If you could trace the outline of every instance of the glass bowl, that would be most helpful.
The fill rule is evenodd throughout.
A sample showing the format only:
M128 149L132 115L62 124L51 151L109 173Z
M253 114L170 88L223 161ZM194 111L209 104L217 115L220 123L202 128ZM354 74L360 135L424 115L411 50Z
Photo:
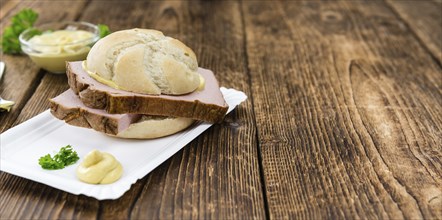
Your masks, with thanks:
M65 73L66 61L76 61L85 60L89 51L95 42L99 40L99 30L97 26L93 24L85 22L54 22L40 25L26 30L20 34L19 39L22 51L27 54L36 65L52 73Z

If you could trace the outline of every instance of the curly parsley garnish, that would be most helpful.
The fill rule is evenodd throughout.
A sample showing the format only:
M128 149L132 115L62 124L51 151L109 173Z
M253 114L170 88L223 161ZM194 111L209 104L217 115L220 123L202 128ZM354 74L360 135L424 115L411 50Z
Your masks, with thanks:
M69 165L76 163L79 159L77 152L73 150L71 146L67 144L67 146L61 148L59 152L52 157L51 156L50 154L41 157L40 156L39 163L43 169L54 170L61 169Z
M21 47L18 38L21 33L27 29L33 26L38 17L37 13L31 9L23 9L11 18L11 25L5 28L3 34L1 41L2 49L3 53L16 54L21 53Z

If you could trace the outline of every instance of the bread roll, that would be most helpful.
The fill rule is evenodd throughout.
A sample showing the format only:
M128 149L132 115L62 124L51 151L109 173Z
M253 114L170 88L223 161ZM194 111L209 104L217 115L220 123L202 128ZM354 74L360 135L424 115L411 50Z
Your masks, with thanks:
M191 125L195 121L188 118L175 118L169 117L151 116L143 115L139 122L134 123L129 126L126 130L122 131L114 136L122 138L143 139L150 139L162 137L170 135L178 132L185 129Z
M180 95L192 92L197 89L200 83L197 60L193 51L181 42L173 38L164 36L163 33L155 30L141 29L131 29L112 33L99 41L94 45L87 56L86 67L90 74L101 82L105 83L109 86L122 90L139 93L155 95L163 94L174 95Z

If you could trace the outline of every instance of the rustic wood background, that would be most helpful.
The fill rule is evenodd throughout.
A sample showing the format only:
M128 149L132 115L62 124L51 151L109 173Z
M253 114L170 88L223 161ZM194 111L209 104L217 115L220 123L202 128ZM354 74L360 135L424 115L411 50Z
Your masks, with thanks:
M2 172L0 176L0 219L45 219L50 218L75 219L137 219L206 218L227 219L304 218L427 219L442 218L442 2L438 0L414 1L236 1L119 1L115 0L41 1L21 1L1 0L1 32L9 23L10 17L23 8L32 8L40 14L39 23L62 20L78 20L108 24L113 31L137 27L158 29L181 40L195 50L201 66L214 70L221 85L238 89L248 94L250 99L226 117L224 122L212 127L136 184L119 200L100 201L84 196L75 196L53 188ZM68 88L66 77L39 70L26 56L2 55L1 59L8 65L0 87L1 97L17 101L12 111L0 114L0 131L6 131L49 108L47 99L57 95Z

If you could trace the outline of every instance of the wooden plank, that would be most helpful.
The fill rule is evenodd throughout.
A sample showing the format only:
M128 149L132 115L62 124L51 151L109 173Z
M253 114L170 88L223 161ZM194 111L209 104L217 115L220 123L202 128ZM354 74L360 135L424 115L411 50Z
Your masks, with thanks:
M49 109L50 105L48 99L52 98L60 94L69 88L69 86L67 82L67 78L65 74L53 74L47 73L42 79L39 85L20 113L20 114L14 122L12 127L17 125L48 109Z
M55 216L65 219L79 218L81 214L81 219L94 219L98 211L98 201L85 200L83 196L77 196L62 192L41 184L21 178L2 172L0 175L0 187L1 195L0 199L1 215L2 218L19 219L40 218L45 219ZM5 131L12 125L16 125L32 117L48 108L48 104L47 99L54 96L67 88L67 80L65 76L61 75L54 75L38 69L25 55L17 56L3 55L2 59L6 62L7 68L5 75L0 88L0 94L6 98L10 98L18 102L11 113L3 113L1 120L1 130ZM85 5L86 1L76 1L75 4L70 1L23 1L14 10L19 10L30 7L39 13L40 17L37 23L43 23L55 20L74 20L82 10ZM69 207L64 206L69 203Z
M0 19L2 19L14 9L20 2L21 1L13 0L3 0L0 5Z
M162 219L199 217L200 218L263 218L265 213L259 176L254 125L251 110L251 103L248 102L226 118L225 122L210 129L154 171L142 181L147 181L137 197L102 203L102 207L99 217L104 219L119 216L129 216L135 219L147 219L158 218ZM169 35L181 40L194 50L198 57L200 66L213 69L221 85L237 88L249 93L248 79L246 74L242 33L238 2L197 3L173 1L159 2L141 2L137 1L130 4L115 3L107 8L93 2L85 14L91 16L85 17L99 23L92 15L107 10L111 14L102 21L110 24L113 30L137 27L158 29ZM118 11L113 8L124 8ZM127 16L127 21L121 18Z
M80 18L80 20L86 21L97 24L100 23L108 25L112 31L116 31L130 28L141 27L141 19L144 18L149 20L153 18L153 14L155 14L157 9L148 2L137 1L133 2L111 1L107 1L105 5L102 1L91 1ZM96 211L97 218L106 219L124 219L130 217L134 204L138 199L143 188L147 180L147 176L134 184L129 191L124 194L121 198L116 200L99 201L100 209L95 209L95 207L91 207L90 211ZM96 200L92 198L85 198L86 201L91 202ZM98 15L106 15L104 16L96 16Z
M3 132L10 128L14 123L26 103L33 93L46 71L40 71L30 59L24 55L7 55L2 53L1 56L6 65L6 70L0 85L0 96L6 99L15 101L16 103L10 113L1 113L0 124L0 131ZM85 1L78 1L74 4L69 1L57 1L52 3L44 1L23 1L8 14L0 23L2 27L10 24L9 18L24 8L31 8L39 14L38 24L50 22L56 20L73 20L81 11L85 4ZM48 8L48 4L52 5Z
M381 2L358 2L352 1L330 2L283 2L243 1L248 57L254 106L256 117L270 218L305 218L309 219L330 218L392 218L436 218L442 215L442 166L441 161L442 97L440 86L442 79L441 68L419 43L387 5Z
M39 74L39 70L27 57L23 56L17 56L3 55L2 58L6 65L6 69L3 78L0 82L0 96L5 99L15 101L15 104L10 112L5 112L1 113L0 122L0 131L4 132L5 131L10 128L20 113L21 110L31 95L33 91L37 85L43 74L44 73ZM20 86L16 87L18 83Z
M42 76L42 74L38 75L38 69L26 56L16 56L6 55L0 52L1 60L6 63L6 67L3 78L0 82L0 96L5 99L15 101L15 105L9 113L1 113L0 122L0 131L3 132L9 128L18 116L22 107L23 107L30 95L30 94L35 88L39 80ZM28 2L9 8L8 13L5 12L0 22L1 27L0 33L3 34L3 30L5 26L10 24L10 18L20 10L35 4L34 2ZM20 83L21 86L17 88L16 83ZM9 3L3 7L6 7L13 2L7 2Z
M15 197L14 208L6 206L8 210L24 207L35 207L31 215L35 218L72 218L84 212L88 218L120 219L130 217L136 219L177 217L182 218L198 217L227 218L264 218L265 210L259 176L255 133L251 103L247 102L227 117L224 124L216 125L146 177L139 181L119 200L98 202L94 199L82 196L78 197L38 184L39 190L49 192L55 199L42 198L24 202L22 195ZM222 85L237 88L250 94L245 62L243 40L243 28L240 21L239 6L237 2L204 3L200 6L187 2L148 2L136 1L132 2L110 1L105 4L101 1L92 1L85 9L80 19L94 23L106 23L114 30L138 27L159 29L168 35L178 38L193 48L199 58L200 66L213 69ZM20 123L45 109L48 104L37 104L65 89L64 77L49 75L44 77L37 91L24 108L16 123ZM0 186L7 192L14 191L18 184ZM17 218L25 217L29 214L13 212L7 215ZM7 178L7 180L32 185L26 181ZM151 198L160 198L153 202ZM57 211L48 212L49 208ZM224 24L218 26L214 23Z
M442 64L442 2L430 1L395 1L389 0L388 3L394 10L404 21L410 28L414 32L433 55L439 62L439 64Z

